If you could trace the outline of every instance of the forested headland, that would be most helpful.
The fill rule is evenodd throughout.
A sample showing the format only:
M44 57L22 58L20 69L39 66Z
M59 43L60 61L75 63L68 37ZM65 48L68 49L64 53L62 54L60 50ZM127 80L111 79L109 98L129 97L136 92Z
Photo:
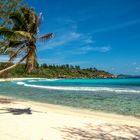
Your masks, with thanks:
M114 74L113 76L111 73L101 70L95 69L97 68L86 68L84 69L77 65L78 66L68 65L70 64L60 65L50 65L44 64L38 65L38 67L29 74L28 74L24 72L25 64L21 64L7 72L2 74L1 77L2 78L20 77L31 77L48 78L114 78ZM13 64L2 62L0 64L0 70L5 68L8 64L9 66Z

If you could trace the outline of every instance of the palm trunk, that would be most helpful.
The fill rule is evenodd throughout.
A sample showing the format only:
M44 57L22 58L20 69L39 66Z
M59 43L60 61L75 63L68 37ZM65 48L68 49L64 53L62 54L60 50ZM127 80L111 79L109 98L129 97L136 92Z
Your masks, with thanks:
M33 41L33 43L31 42L29 49L28 55L27 56L26 63L25 72L28 74L30 74L35 68L37 64L36 57L36 45L35 45Z
M20 61L13 65L0 71L0 75L9 70L13 68L14 68L21 63L26 59L27 55L23 57Z

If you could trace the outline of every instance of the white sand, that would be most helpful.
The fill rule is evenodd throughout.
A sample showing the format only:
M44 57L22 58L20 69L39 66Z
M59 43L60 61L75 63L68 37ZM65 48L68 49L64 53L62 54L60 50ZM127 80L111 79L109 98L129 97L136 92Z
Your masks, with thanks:
M101 139L111 140L116 138L121 139L121 137L129 139L135 138L140 139L140 119L128 116L119 115L99 112L94 112L72 108L66 107L47 104L38 103L29 101L24 101L12 99L10 100L11 104L5 97L0 96L0 140L95 140L93 139L103 140ZM28 114L27 109L29 107L31 108L32 114ZM18 115L14 115L14 113L19 113Z
M0 82L11 81L20 80L18 81L22 80L26 80L39 79L47 79L45 78L0 78Z

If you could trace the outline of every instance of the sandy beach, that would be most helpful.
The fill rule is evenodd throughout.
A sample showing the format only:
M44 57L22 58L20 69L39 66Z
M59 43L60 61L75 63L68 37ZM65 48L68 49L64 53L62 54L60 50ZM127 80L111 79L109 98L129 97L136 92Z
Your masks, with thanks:
M140 0L107 0L39 0L0 0L0 140L140 140L140 48Z
M0 96L0 140L92 140L96 139L100 140L104 139L107 140L120 139L140 139L140 119L134 117L112 114L108 113L96 112L91 111L72 108L55 105L39 103L35 102L16 99L10 98L8 97Z
M39 79L46 79L44 78L0 78L0 82L11 81L22 80L26 80Z

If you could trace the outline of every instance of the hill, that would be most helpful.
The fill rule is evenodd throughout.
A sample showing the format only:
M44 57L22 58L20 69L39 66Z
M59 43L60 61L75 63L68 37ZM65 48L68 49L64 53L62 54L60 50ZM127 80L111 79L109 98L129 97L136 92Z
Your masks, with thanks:
M49 78L114 78L115 76L108 72L102 70L98 70L95 68L91 68L81 69L80 66L75 66L66 64L64 65L51 65L43 64L41 65L30 74L25 74L24 71L25 64L21 64L15 68L5 73L0 76L2 78L19 77L32 77ZM3 69L7 63L0 62L0 69ZM9 64L7 65L11 65L13 64Z

